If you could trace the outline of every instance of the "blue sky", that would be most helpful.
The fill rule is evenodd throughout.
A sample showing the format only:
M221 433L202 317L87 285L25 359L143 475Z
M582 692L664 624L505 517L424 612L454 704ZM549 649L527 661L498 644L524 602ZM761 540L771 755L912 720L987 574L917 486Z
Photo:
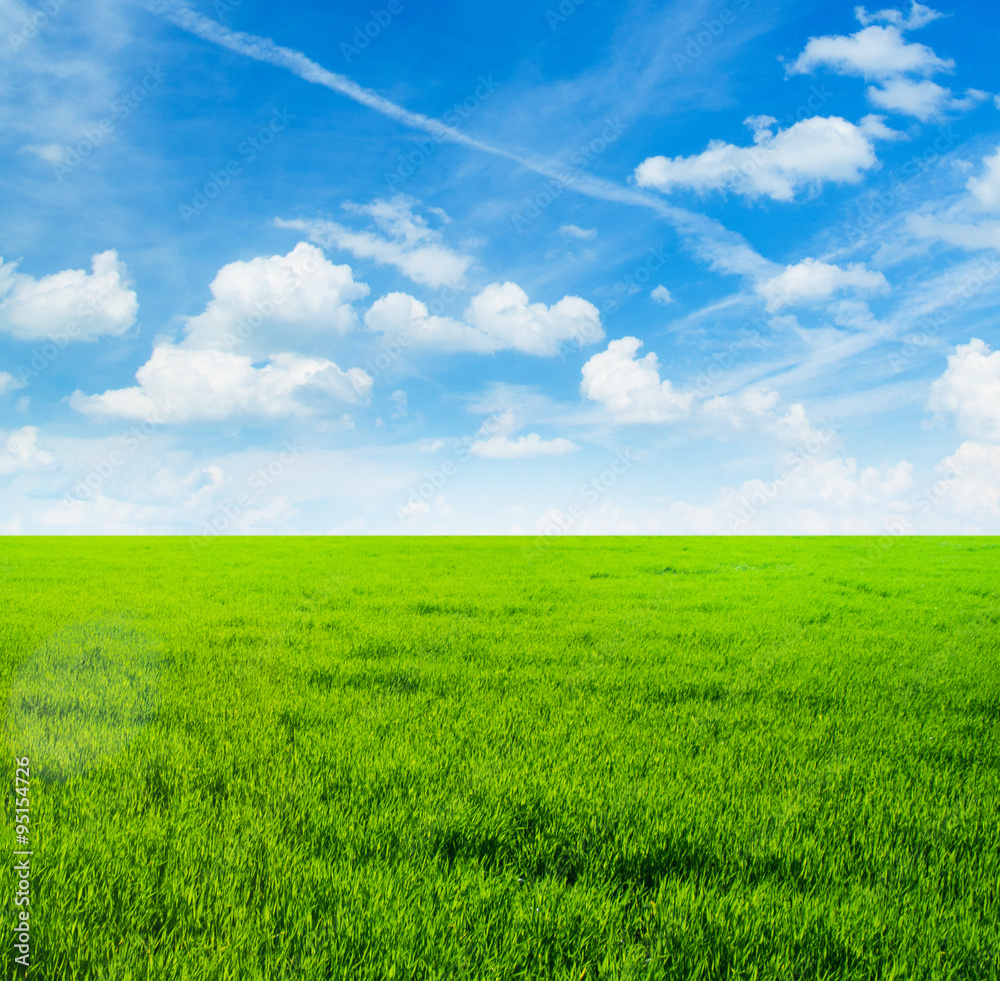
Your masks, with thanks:
M399 0L283 8L242 0L150 4L0 1L4 109L0 289L0 531L7 533L935 533L1000 531L1000 357L995 314L1000 281L1000 18L981 1L881 9L754 0L694 4L577 2L477 5Z

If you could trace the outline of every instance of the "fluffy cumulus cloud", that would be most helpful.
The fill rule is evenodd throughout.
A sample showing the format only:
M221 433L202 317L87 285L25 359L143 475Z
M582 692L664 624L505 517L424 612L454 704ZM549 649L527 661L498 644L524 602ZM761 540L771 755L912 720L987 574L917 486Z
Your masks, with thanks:
M290 354L275 354L262 367L256 367L249 357L219 350L183 348L168 342L156 345L149 360L136 372L137 386L107 391L99 395L86 395L78 391L69 398L72 408L96 420L120 418L161 423L181 423L222 420L232 417L270 418L308 413L299 396L315 393L345 404L367 403L373 383L371 377L358 367L344 371L329 360Z
M904 78L893 78L878 86L870 86L865 92L872 103L886 110L912 116L922 121L938 119L950 112L959 112L973 107L978 103L989 98L989 94L972 88L963 97L956 97L949 89L929 80L916 80Z
M471 257L459 253L444 245L440 230L431 227L426 218L416 213L417 202L401 194L387 201L378 199L368 205L344 204L349 213L370 220L370 227L359 231L329 220L276 220L279 227L302 231L315 243L325 247L348 251L360 259L370 259L380 264L393 266L413 281L434 288L461 285L472 262ZM447 220L442 212L434 212L440 219Z
M376 301L365 315L366 326L373 331L395 337L406 336L408 344L445 351L487 354L502 350L514 350L539 356L557 355L562 344L573 342L582 345L599 341L604 337L599 311L594 305L579 297L567 296L550 306L540 303L531 303L525 291L515 283L491 284L473 298L465 312L463 321L431 314L426 304L404 293L392 293Z
M633 336L611 341L605 351L593 356L582 368L581 392L587 398L602 405L618 424L654 424L686 422L705 432L725 437L750 429L768 435L776 446L814 446L813 452L839 445L832 424L813 427L801 402L791 405L782 413L778 412L779 393L766 386L754 386L732 394L700 397L688 390L677 390L669 379L661 378L658 358L652 351L640 359L637 355L642 342Z
M345 334L358 325L358 316L351 303L368 296L369 286L354 281L350 265L333 265L316 246L301 241L287 254L234 262L222 267L210 285L212 296L204 312L186 321L184 346L196 348L274 350L278 348L286 350Z
M803 51L787 69L789 74L810 73L823 68L842 75L859 76L872 83L865 92L869 100L882 109L914 117L923 121L939 118L950 112L963 111L990 97L988 93L970 88L962 97L954 95L950 89L930 80L931 75L954 70L954 60L939 57L928 45L909 41L904 36L906 31L920 28L942 16L939 12L913 2L908 16L895 9L885 9L869 15L863 6L856 8L856 15L863 28L852 35L830 35L810 38Z
M185 423L246 417L265 418L307 414L311 410L303 399L324 399L343 404L366 404L374 382L361 368L343 369L325 357L295 351L315 347L352 329L359 320L351 303L369 294L367 285L355 282L349 265L332 265L316 246L301 242L289 254L234 262L223 267L211 283L212 298L202 313L187 320L181 342L158 341L148 361L136 373L137 386L90 395L77 391L69 398L71 407L95 420L120 418L162 423Z
M856 125L840 117L809 117L785 129L774 130L775 118L766 116L752 116L744 122L753 129L754 143L750 146L739 146L714 139L702 153L686 157L655 156L645 159L634 172L637 184L665 192L686 188L698 191L729 190L751 199L764 196L780 201L791 201L803 189L817 189L825 183L857 183L877 162L872 139L878 132L869 125Z
M959 345L949 358L947 368L941 377L932 384L929 407L935 412L953 415L958 432L975 440L1000 443L1000 351L992 351L984 341L973 337L967 345Z
M867 80L888 79L909 73L925 76L954 69L954 60L940 58L931 48L923 44L907 41L903 36L904 27L898 23L881 26L872 24L851 35L830 35L810 38L801 54L788 68L789 74L810 73L820 68L827 68L839 74L860 76Z
M31 426L27 426L6 434L0 432L0 476L45 469L55 461L53 455L39 446L37 429Z
M663 423L678 420L690 412L694 397L691 393L678 392L669 380L661 379L657 355L653 351L638 359L637 354L643 342L634 337L626 337L610 342L606 350L590 358L582 368L581 392L587 398L604 406L618 423Z
M869 270L861 263L855 263L844 268L811 258L807 258L798 263L787 267L780 273L757 284L756 289L759 295L765 299L768 310L772 312L791 305L821 301L843 291L886 293L890 287L883 273Z
M17 263L0 263L0 328L19 340L32 341L44 338L57 337L73 340L91 340L104 335L120 336L135 324L138 311L137 296L132 290L127 268L113 249L92 256L91 270L65 270L36 279L17 270Z
M957 515L964 516L975 523L959 530L974 531L996 528L996 518L1000 516L1000 446L995 443L986 444L970 440L964 442L953 454L943 460L936 469L942 479L929 490L928 498L930 503L939 505Z

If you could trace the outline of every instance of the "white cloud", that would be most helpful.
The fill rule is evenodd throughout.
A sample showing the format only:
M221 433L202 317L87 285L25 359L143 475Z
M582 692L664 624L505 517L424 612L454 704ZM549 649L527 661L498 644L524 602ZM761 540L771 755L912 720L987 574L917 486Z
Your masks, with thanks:
M662 305L668 305L674 300L669 290L661 284L652 290L650 296L656 302Z
M38 157L44 161L53 165L61 163L65 154L65 148L57 143L40 145L38 144L29 144L21 147L19 152L25 152L30 153Z
M819 68L826 68L838 74L858 76L875 83L865 90L868 100L883 109L912 116L922 121L943 118L947 113L964 111L989 98L990 94L970 88L963 97L956 97L950 89L929 80L931 75L954 70L954 60L941 58L928 46L907 41L903 36L905 31L919 28L944 15L919 4L913 4L908 18L896 9L888 9L869 15L863 7L856 8L856 16L864 28L852 35L834 35L811 38L795 62L787 68L788 74L811 72ZM878 20L887 26L874 26Z
M962 443L955 453L943 460L936 469L943 478L943 485L937 489L941 502L960 515L1000 516L1000 445L989 445L970 440Z
M46 533L155 534L179 534L212 536L224 534L250 534L268 531L286 533L296 531L288 522L297 513L286 496L260 497L256 488L247 483L237 483L216 463L184 472L178 472L166 466L140 467L140 474L125 486L113 491L103 487L84 497L64 499L37 517L37 530ZM196 547L206 543L194 542Z
M913 0L909 16L905 18L902 12L896 9L883 9L869 15L865 7L861 6L855 8L855 14L859 22L864 26L879 22L892 24L904 30L918 29L945 15Z
M550 440L543 440L538 433L532 433L513 439L505 435L493 436L485 440L474 441L470 447L471 453L479 457L498 459L517 459L541 456L560 456L577 451L580 446L560 436Z
M420 500L411 501L404 505L399 506L396 511L397 516L402 520L416 518L429 514L431 509L427 501Z
M751 199L764 195L778 201L791 201L801 189L818 189L824 182L858 183L866 171L878 165L870 132L839 117L811 117L795 123L787 129L772 130L776 120L766 116L752 116L744 121L754 131L754 146L738 146L717 140L710 141L707 149L696 156L668 158L661 156L646 158L634 172L638 185L668 192L676 188L688 188L703 192L711 190L730 190Z
M912 116L924 122L942 117L949 112L963 111L990 97L988 93L970 89L963 98L956 98L949 88L943 87L930 80L915 80L903 77L894 77L877 86L869 86L865 93L872 103L884 109Z
M572 224L565 224L560 227L559 231L562 235L583 240L594 240L597 236L597 230L592 228L588 229Z
M25 384L17 379L8 372L0 371L0 397L20 388Z
M406 418L408 414L408 397L406 392L402 390L395 390L390 397L394 407L394 411L391 417L393 420Z
M984 158L983 163L984 169L982 174L970 178L966 186L981 208L992 211L1000 209L1000 145L992 155Z
M245 416L269 418L305 414L308 410L298 398L310 390L320 392L337 401L355 404L367 402L373 383L371 377L358 367L343 371L330 360L275 353L263 367L256 368L249 357L216 350L187 349L167 342L156 345L148 362L135 373L140 385L89 396L77 391L70 398L71 407L96 420L120 418L166 423L213 421Z
M955 352L948 359L948 366L942 376L932 384L929 406L936 413L949 413L954 415L957 429L961 435L988 442L1000 442L1000 351L992 352L986 342L973 337L968 345L958 345Z
M831 449L838 444L835 431L830 423L820 429L814 428L802 403L794 403L784 414L770 419L766 428L782 442L788 445L811 447L810 452L812 456L819 458L821 448Z
M635 356L642 344L636 337L626 337L610 343L606 351L593 356L582 368L581 392L584 396L603 405L618 424L650 424L683 422L701 430L703 436L710 434L725 438L749 429L759 434L766 434L776 446L808 447L811 455L825 455L839 444L831 422L814 428L801 402L792 404L782 413L778 413L779 393L765 385L754 385L733 394L700 397L689 390L677 390L669 380L661 379L657 356L652 352L640 359Z
M885 117L877 114L868 114L859 121L858 126L866 135L873 139L892 140L903 140L907 139L906 133L893 129L884 124Z
M394 337L403 337L412 345L419 347L431 347L446 351L466 351L478 353L491 353L503 346L468 325L454 319L430 314L427 305L406 293L394 292L382 297L374 302L363 318L369 330Z
M103 335L121 336L134 324L138 311L137 295L132 291L128 271L113 249L92 256L92 271L66 270L37 279L17 271L15 263L4 264L0 258L0 328L20 340L28 341L63 335L71 340L92 340Z
M465 314L466 321L486 335L503 341L505 346L540 355L557 354L560 342L594 343L604 337L598 308L577 296L566 296L550 307L542 303L531 304L525 291L512 282L491 284L473 298Z
M690 412L694 395L674 390L670 381L660 379L658 358L653 351L641 358L635 358L642 343L637 337L626 337L610 342L606 350L590 358L582 368L581 392L585 397L602 404L619 423L654 423L669 422L682 418Z
M987 221L976 224L943 221L929 215L910 215L907 219L907 227L912 233L921 238L936 239L964 249L973 251L1000 247L1000 221Z
M440 231L429 226L426 219L414 212L417 202L401 194L388 201L379 199L364 207L349 203L343 207L351 213L372 218L375 227L359 232L329 220L275 220L278 227L304 231L315 244L349 251L357 257L393 266L415 282L435 288L461 285L472 262L471 257L460 254L443 245Z
M828 68L839 74L860 76L868 80L887 79L907 72L926 76L943 71L951 71L955 65L952 60L939 58L932 49L920 43L912 43L904 40L900 25L884 26L868 26L852 35L832 35L810 38L803 51L792 65L787 68L789 74L809 73L823 67Z
M827 299L836 293L848 290L886 293L890 287L883 273L870 271L861 263L855 263L844 268L811 258L807 258L796 264L788 266L780 273L757 284L756 292L766 300L768 311L775 311L790 305L813 302Z
M779 393L767 387L752 387L735 396L716 396L706 399L701 406L709 417L725 421L732 427L737 429L742 428L748 418L762 418L771 413L780 401Z
M354 281L350 265L332 265L316 246L301 241L285 256L260 257L230 263L221 268L210 285L212 297L203 313L187 319L184 346L193 348L240 349L247 348L258 351L289 350L300 345L347 333L357 325L358 317L351 303L368 295L369 286Z
M942 208L930 213L914 213L906 216L907 229L918 238L936 239L969 251L1000 248L1000 221L984 216L983 212L1000 212L1000 146L991 154L983 158L981 173L970 177L965 185L969 193L946 209ZM988 261L989 269L984 269L985 275L975 274L962 292L966 298L969 292L979 292L981 285L976 285L976 281L993 279L997 269L995 261Z
M44 469L55 461L52 454L40 448L38 444L38 432L35 427L27 426L11 432L4 439L0 433L0 475L9 475L14 473Z
M710 423L722 423L730 431L740 432L749 428L769 435L780 445L791 447L808 447L809 455L814 458L824 457L840 443L830 422L818 428L813 426L802 403L792 403L782 415L776 412L780 397L778 392L766 386L753 386L734 395L717 396L706 399L698 407L704 420Z
M886 510L892 510L912 486L913 467L907 460L886 468L859 467L856 459L835 457L827 459L806 454L789 453L770 480L753 479L746 481L737 489L726 488L718 495L717 530L742 533L768 533L857 534L883 531Z
M516 283L492 284L472 299L464 315L464 322L451 318L431 315L424 303L404 293L392 293L376 301L365 315L366 326L371 330L393 336L408 335L410 344L448 351L465 351L484 354L509 349L540 356L556 356L562 343L575 341L582 346L604 338L598 308L579 297L567 296L551 306L540 303L531 304L527 295Z
M138 385L90 396L78 391L70 397L70 406L94 419L126 418L162 423L182 423L244 417L272 418L309 412L301 396L323 394L338 402L353 404L368 402L373 380L358 367L344 371L327 358L290 353L289 348L314 346L334 335L349 332L359 320L350 302L368 295L368 286L354 281L350 266L331 264L317 247L301 241L288 254L234 262L222 267L210 285L212 296L203 313L187 319L183 342L159 341L148 360L136 373Z

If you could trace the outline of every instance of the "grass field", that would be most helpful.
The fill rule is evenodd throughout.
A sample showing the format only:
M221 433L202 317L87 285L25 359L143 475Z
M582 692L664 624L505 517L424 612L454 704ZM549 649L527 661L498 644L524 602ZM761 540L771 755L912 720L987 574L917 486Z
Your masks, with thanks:
M993 539L113 539L6 539L0 540L0 675L6 713L4 864L13 865L15 756L31 758L31 978L74 981L518 978L986 979L1000 977L1000 541ZM4 977L15 974L13 876L4 898Z

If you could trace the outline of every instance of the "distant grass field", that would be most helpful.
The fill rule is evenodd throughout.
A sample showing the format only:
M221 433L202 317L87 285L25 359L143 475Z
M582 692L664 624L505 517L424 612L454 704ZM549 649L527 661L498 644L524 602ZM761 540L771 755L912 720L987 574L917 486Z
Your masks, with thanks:
M51 981L524 978L988 979L1000 977L1000 543L995 539L153 539L5 539L0 539L0 680L6 714L4 868L13 865L14 757L31 757L31 977ZM12 875L3 898L3 976L14 976Z

